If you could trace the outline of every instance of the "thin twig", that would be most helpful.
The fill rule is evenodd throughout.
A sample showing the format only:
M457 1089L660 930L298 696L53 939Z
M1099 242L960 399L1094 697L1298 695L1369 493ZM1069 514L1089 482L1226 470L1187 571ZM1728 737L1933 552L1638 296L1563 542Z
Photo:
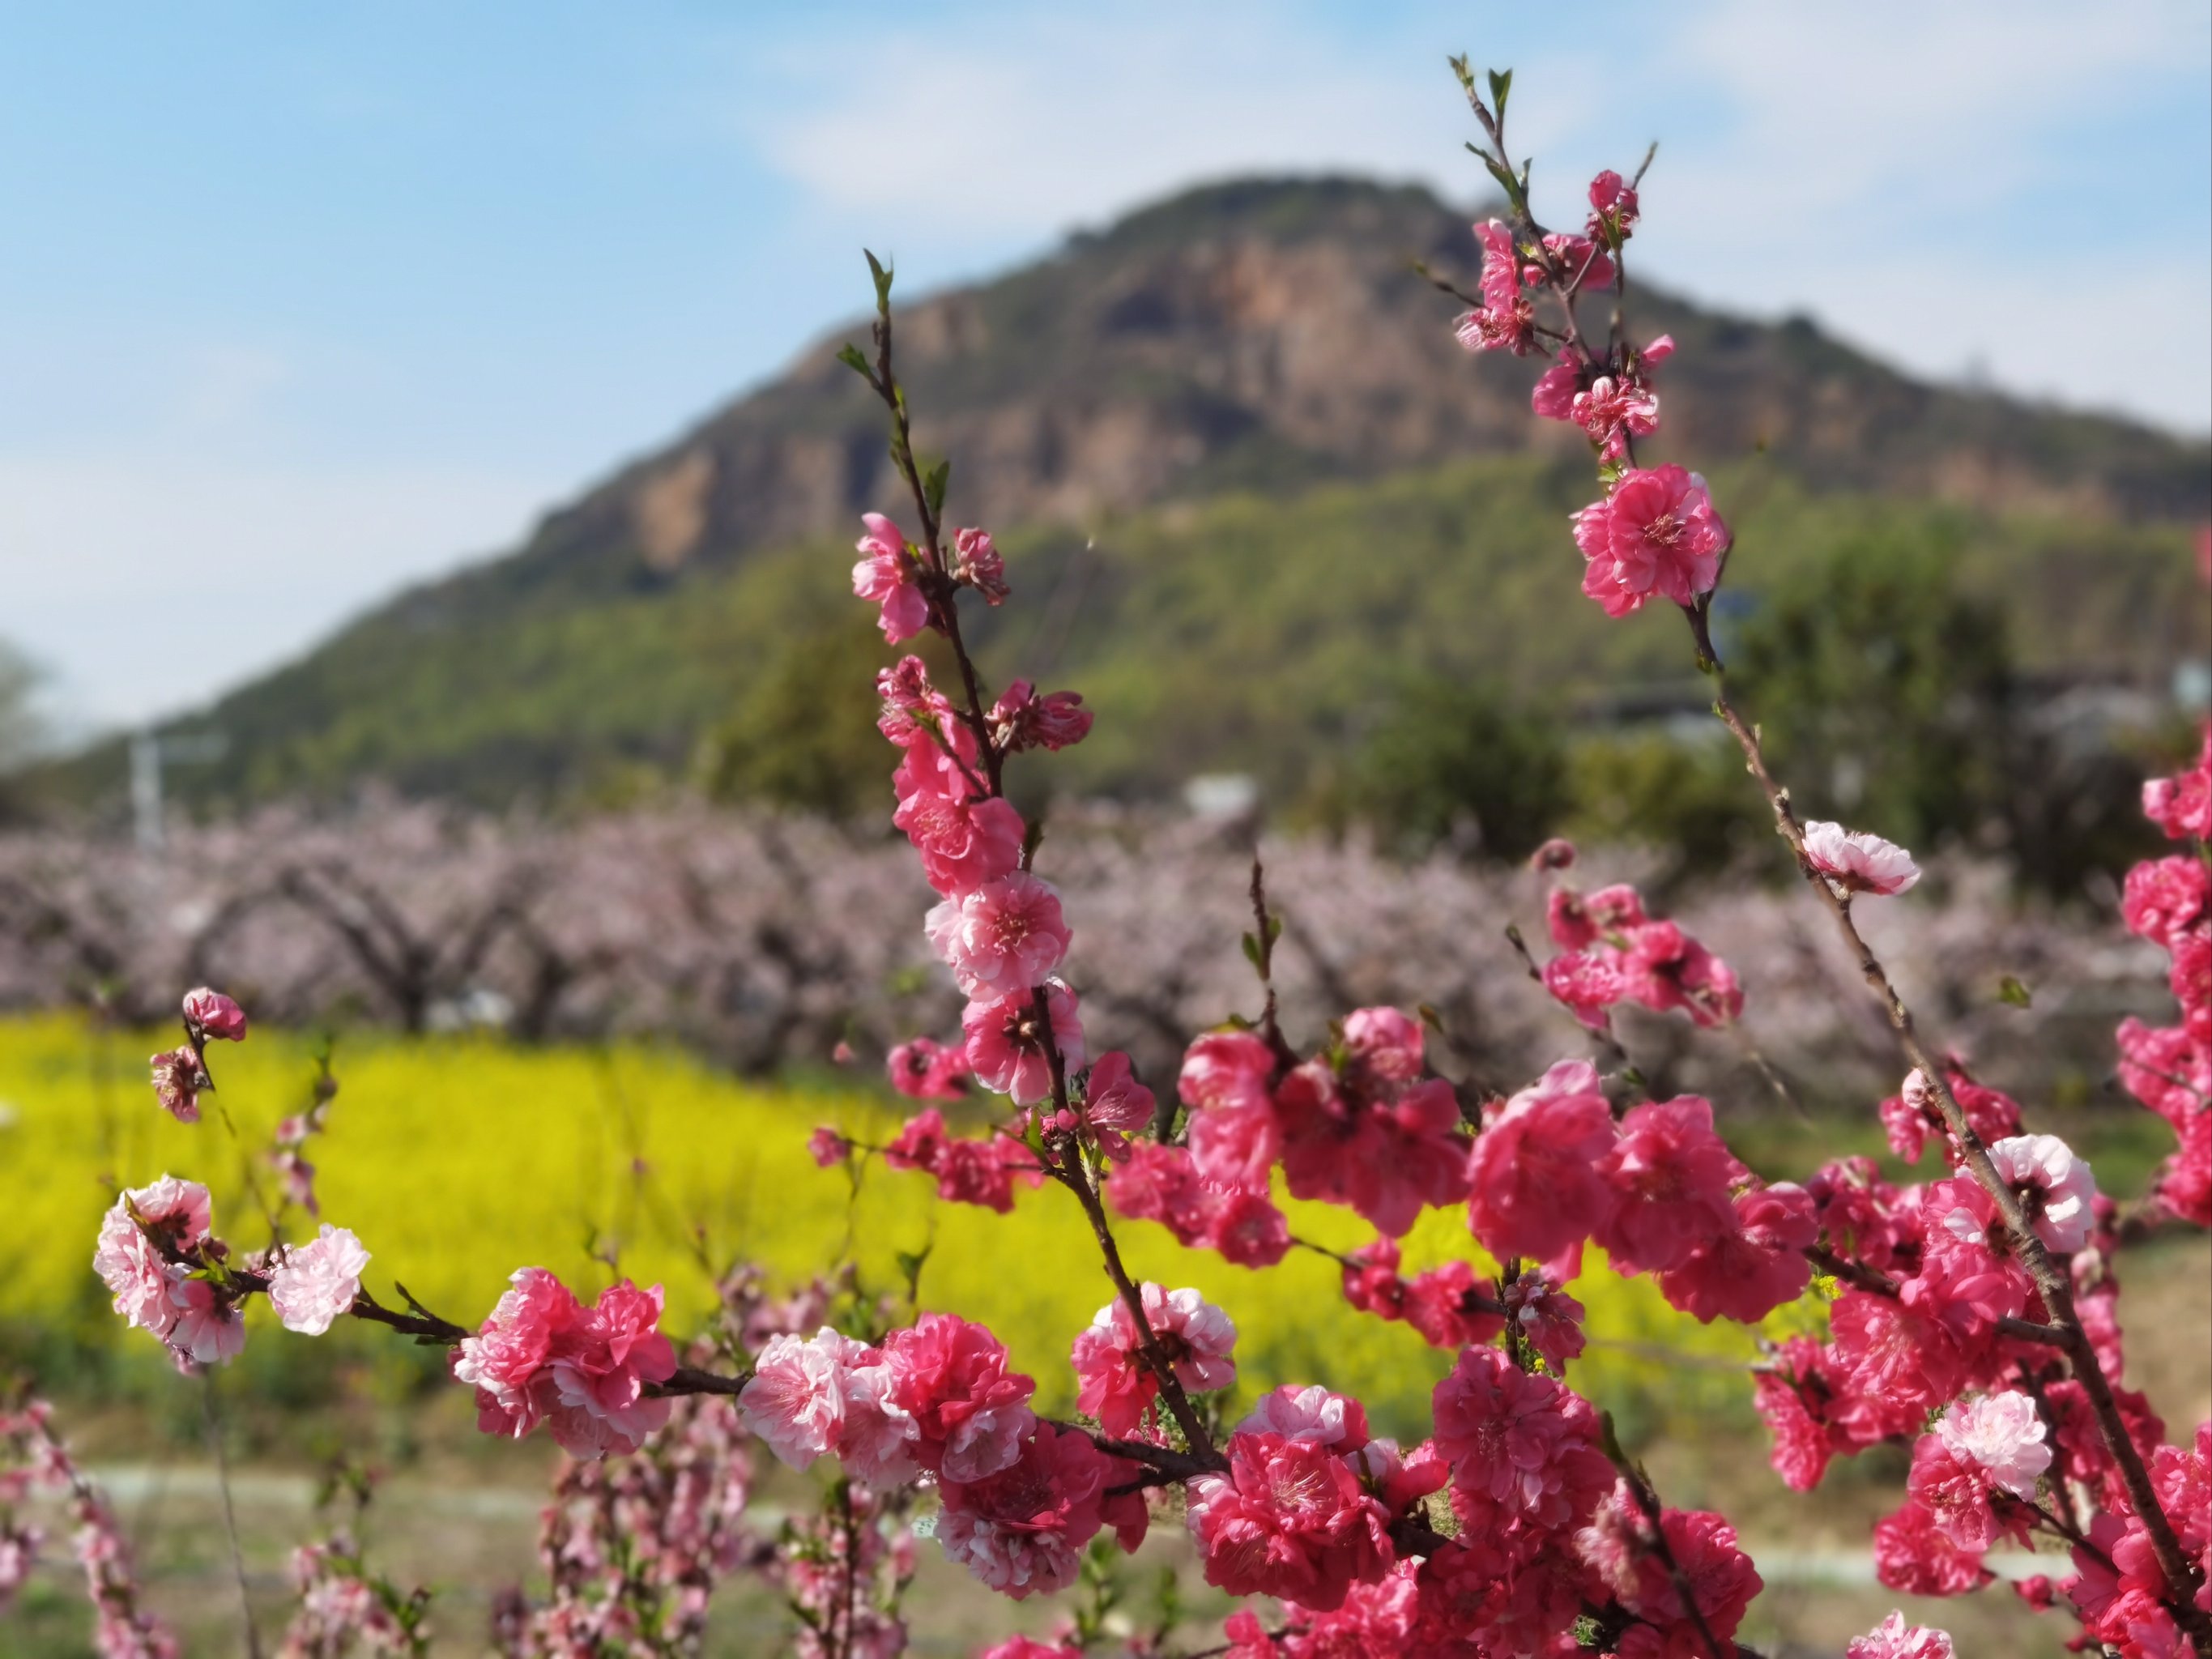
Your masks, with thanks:
M227 1452L216 1400L216 1373L212 1367L203 1372L203 1409L207 1437L216 1469L222 1506L234 1577L238 1595L247 1659L260 1659L262 1650L252 1613L232 1494Z

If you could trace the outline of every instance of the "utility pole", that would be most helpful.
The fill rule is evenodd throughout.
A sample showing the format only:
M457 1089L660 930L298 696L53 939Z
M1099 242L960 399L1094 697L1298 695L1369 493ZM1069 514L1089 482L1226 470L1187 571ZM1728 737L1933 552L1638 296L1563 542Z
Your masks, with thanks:
M165 737L149 728L132 733L130 742L130 782L136 841L141 852L151 855L161 852L165 837L162 770L165 764L209 762L218 758L228 750L227 736L217 731L186 737Z

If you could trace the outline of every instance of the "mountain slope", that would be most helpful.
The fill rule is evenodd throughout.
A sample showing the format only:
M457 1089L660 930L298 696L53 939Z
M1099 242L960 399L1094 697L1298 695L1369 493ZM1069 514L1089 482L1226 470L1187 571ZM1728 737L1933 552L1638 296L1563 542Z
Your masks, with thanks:
M919 446L955 458L951 517L1060 545L1152 507L1171 526L1182 505L1242 492L1273 498L1498 457L1492 489L1550 514L1588 486L1578 434L1528 416L1533 362L1465 356L1449 341L1450 306L1410 270L1415 258L1471 281L1475 252L1465 218L1422 191L1344 179L1249 180L1186 192L996 281L923 299L899 312L901 362L920 410ZM326 794L375 775L411 790L495 799L560 793L614 758L679 764L702 726L835 587L857 513L898 504L877 406L832 353L858 326L811 347L789 371L547 517L514 554L404 594L308 655L184 723L223 729L231 755L178 784L205 801L234 804L297 788ZM1794 320L1774 327L1705 313L1646 289L1632 299L1638 333L1672 332L1683 349L1663 372L1668 451L1714 470L1740 460L1810 492L1947 502L1986 526L1999 511L2076 526L2087 543L2203 518L2212 495L2206 448L2122 423L1914 383ZM1528 610L1501 630L1509 648L1571 608L1524 595ZM121 775L112 750L72 767L80 796ZM1299 528L1293 514L1277 551L1297 563Z

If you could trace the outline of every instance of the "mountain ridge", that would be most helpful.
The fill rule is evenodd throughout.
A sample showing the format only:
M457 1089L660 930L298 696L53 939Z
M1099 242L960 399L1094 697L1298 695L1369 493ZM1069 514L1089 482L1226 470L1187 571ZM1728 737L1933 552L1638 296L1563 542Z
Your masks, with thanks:
M896 310L901 370L915 398L917 447L952 459L952 521L1083 532L1139 512L1243 492L1275 496L1423 471L1470 457L1516 457L1547 470L1587 456L1577 430L1530 417L1526 396L1540 361L1466 356L1450 340L1451 307L1410 268L1421 258L1472 287L1477 257L1467 216L1421 187L1327 176L1239 179L1194 187L1073 236L1044 257L985 281L926 295ZM786 368L546 513L516 549L394 595L295 660L171 723L171 730L213 721L249 752L206 774L210 797L240 801L285 787L276 752L341 729L375 682L332 663L366 655L401 678L437 651L495 650L525 625L579 641L633 600L720 591L709 581L778 550L849 537L859 512L903 500L885 455L880 407L833 352L866 328L859 323L821 336ZM1804 318L1768 325L1713 313L1641 284L1630 295L1631 325L1642 338L1671 332L1681 348L1659 379L1668 421L1656 453L1714 469L1757 456L1814 491L1892 496L2122 526L2199 521L2212 512L2212 448L2124 422L1917 381L1833 339ZM518 671L559 680L564 652L550 644ZM112 747L65 770L114 771Z

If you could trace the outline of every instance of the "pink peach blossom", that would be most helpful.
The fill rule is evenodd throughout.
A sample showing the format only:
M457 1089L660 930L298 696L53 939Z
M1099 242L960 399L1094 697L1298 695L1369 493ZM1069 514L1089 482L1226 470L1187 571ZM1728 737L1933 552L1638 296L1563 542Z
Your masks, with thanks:
M1502 1300L1506 1317L1553 1371L1563 1374L1567 1362L1582 1353L1587 1343L1582 1327L1585 1309L1545 1271L1531 1267L1503 1288Z
M1046 1022L1040 1018L1038 1005L1041 997L1049 1020L1050 1038L1066 1073L1073 1074L1085 1060L1085 1041L1074 992L1057 980L1048 981L1041 991L1025 988L993 1000L971 1001L963 1016L966 1055L978 1082L994 1091L1010 1096L1018 1105L1031 1105L1051 1097L1054 1088L1053 1065L1045 1042Z
M1070 939L1057 892L1051 885L1026 872L1018 872L986 883L932 908L925 921L925 933L952 970L963 993L972 999L991 1000L1041 985L1065 957Z
M2184 855L2172 855L2163 859L2140 862L2130 868L2125 880L2122 904L2123 916L2130 931L2166 950L2172 951L2206 913L2208 902L2212 902L2212 874L2199 858Z
M1594 945L1588 948L1565 951L1544 964L1540 977L1545 988L1586 1026L1594 1030L1604 1030L1608 1024L1608 1010L1629 995L1629 979L1623 970L1625 958L1620 951L1610 945Z
M1581 357L1571 347L1561 349L1557 362L1539 377L1531 393L1532 410L1538 417L1565 422L1574 418L1574 403L1583 387L1585 373Z
M1522 292L1521 262L1510 229L1495 219L1476 225L1474 228L1486 252L1480 284L1485 304L1457 319L1455 333L1462 346L1471 351L1505 349L1525 356L1534 342L1534 308Z
M1671 1304L1708 1323L1719 1316L1751 1324L1804 1292L1811 1272L1803 1251L1819 1238L1819 1222L1811 1195L1793 1182L1751 1187L1735 1198L1734 1226L1698 1247L1677 1266L1659 1274L1660 1290Z
M1345 1018L1343 1030L1346 1046L1373 1076L1394 1082L1410 1082L1420 1077L1424 1064L1425 1037L1421 1023L1396 1008L1385 1006L1358 1009Z
M1039 1422L1008 1466L976 1480L945 1479L939 1486L944 1504L936 1534L948 1557L963 1565L984 1584L1016 1600L1065 1589L1078 1577L1082 1548L1103 1525L1102 1493L1114 1464L1080 1432Z
M1586 232L1593 240L1626 240L1639 216L1638 191L1617 172L1608 169L1600 172L1591 181L1587 195L1591 207Z
M2205 723L2199 757L2195 765L2172 776L2150 780L2143 785L2142 799L2143 812L2171 838L2212 841L2212 720Z
M1012 680L987 717L995 742L1002 751L1011 754L1036 748L1054 752L1081 741L1093 726L1094 715L1082 706L1084 700L1080 693L1064 690L1038 696L1029 681Z
M1011 593L1006 579L1004 561L988 532L971 527L958 529L954 535L955 556L952 573L956 580L973 587L992 607L1001 604Z
M2039 1478L2051 1465L2053 1452L2045 1443L2046 1426L2031 1397L2013 1389L1987 1395L1969 1403L1954 1403L1936 1424L1936 1435L1954 1455L1980 1467L1990 1484L2025 1500L2034 1498Z
M921 855L925 877L941 895L956 897L1018 868L1026 829L1018 811L996 796L975 800L950 791L919 788L902 793L893 817L895 825L906 833Z
M1721 556L1730 544L1730 533L1714 509L1704 479L1674 465L1626 472L1606 499L1582 510L1574 519L1576 541L1588 562L1583 589L1615 617L1630 614L1656 596L1687 607L1716 585Z
M541 1402L532 1398L531 1386L559 1339L566 1335L584 1316L580 1304L556 1274L546 1269L526 1267L512 1274L510 1284L476 1335L464 1340L453 1351L450 1366L456 1379L476 1389L481 1431L522 1437L543 1416Z
M1614 1480L1612 1466L1597 1445L1598 1425L1594 1407L1553 1378L1521 1372L1495 1348L1469 1348L1434 1391L1435 1447L1452 1466L1455 1509L1470 1528L1504 1528L1516 1522L1547 1530L1583 1524Z
M1290 1441L1309 1443L1344 1454L1356 1450L1370 1443L1369 1425L1364 1408L1357 1400L1316 1385L1283 1384L1262 1396L1235 1428L1237 1433L1271 1435Z
M1266 1195L1243 1187L1215 1196L1208 1209L1204 1235L1199 1239L1233 1264L1255 1268L1275 1265L1287 1253L1291 1243L1286 1217Z
M1877 1578L1884 1586L1904 1594L1923 1595L1956 1595L1978 1589L1994 1576L1982 1565L1982 1552L1960 1547L1936 1523L1934 1515L1924 1504L1910 1500L1898 1512L1877 1522L1873 1532Z
M1468 1168L1470 1229L1494 1256L1549 1260L1602 1225L1616 1200L1595 1167L1614 1140L1614 1123L1594 1067L1586 1061L1563 1061L1551 1067L1541 1080L1492 1111L1474 1143Z
M1648 1102L1630 1110L1620 1121L1617 1137L1598 1162L1598 1172L1613 1193L1614 1203L1592 1237L1620 1269L1627 1273L1656 1272L1677 1267L1698 1249L1735 1230L1737 1220L1729 1190L1741 1168L1713 1129L1711 1104L1700 1097L1686 1096L1665 1102Z
M1358 1474L1345 1460L1317 1444L1267 1433L1239 1431L1226 1444L1227 1473L1200 1476L1188 1484L1189 1530L1200 1553L1206 1580L1232 1595L1272 1595L1324 1613L1341 1607L1353 1584L1379 1582L1395 1560L1385 1510L1364 1490Z
M165 1340L176 1322L176 1313L169 1297L173 1275L180 1277L185 1270L168 1264L120 1201L103 1217L92 1264L112 1295L113 1310L132 1325Z
M890 1333L881 1347L890 1376L890 1401L915 1423L913 1455L919 1465L951 1481L977 1481L1007 1469L1021 1455L1021 1443L1036 1421L1028 1403L1036 1389L1032 1378L1010 1369L1006 1350L987 1328L949 1314L924 1313L912 1328Z
M626 1278L610 1286L556 1341L548 1364L533 1383L550 1434L570 1456L587 1460L633 1453L670 1418L670 1400L647 1393L647 1385L665 1381L677 1369L672 1344L658 1328L664 1302L661 1286L641 1290Z
M1399 1237L1410 1229L1423 1206L1455 1203L1467 1196L1467 1145L1456 1096L1449 1081L1434 1078L1401 1087L1383 1083L1380 1092L1356 1070L1340 1079L1322 1059L1296 1066L1277 1088L1273 1116L1281 1133L1281 1167L1294 1197L1348 1205L1388 1236Z
M1119 1438L1138 1432L1158 1394L1159 1385L1143 1357L1139 1334L1126 1301L1118 1297L1103 1308L1073 1344L1073 1362L1079 1383L1078 1407L1097 1419L1106 1434ZM1194 1290L1168 1291L1149 1280L1139 1287L1146 1323L1180 1382L1189 1393L1209 1392L1231 1386L1237 1374L1231 1354L1237 1333L1227 1316Z
M2075 1156L2063 1139L2049 1134L2030 1134L1998 1140L1989 1147L1989 1155L1999 1175L2028 1201L2035 1233L2050 1249L2065 1255L2081 1249L2093 1226L2097 1187L2089 1164Z
M239 1004L229 997L203 986L188 993L182 1000L182 1015L188 1025L196 1028L204 1038L241 1042L246 1035L247 1018Z
M1956 1659L1952 1638L1942 1630L1909 1625L1901 1611L1893 1611L1878 1627L1862 1637L1853 1638L1847 1645L1845 1659Z
M1618 270L1603 247L1586 237L1554 232L1543 237L1543 246L1553 262L1559 281L1572 291L1609 288L1614 282ZM1541 274L1533 264L1524 268L1523 280L1532 285L1541 280Z
M1118 1050L1102 1054L1092 1065L1085 1079L1082 1116L1110 1155L1127 1156L1127 1141L1121 1138L1151 1126L1157 1110L1153 1092L1133 1077L1128 1055Z
M886 1072L893 1087L908 1097L925 1099L958 1099L966 1096L965 1079L973 1073L963 1047L942 1045L926 1036L914 1038L893 1048L887 1057Z
M1271 1083L1276 1059L1265 1043L1249 1031L1226 1031L1201 1035L1187 1050L1178 1081L1179 1097L1190 1109L1189 1136L1192 1157L1201 1174L1218 1186L1241 1186L1265 1194L1271 1169L1281 1153L1281 1128L1274 1110Z
M1863 892L1892 896L1906 891L1917 883L1921 873L1909 852L1872 833L1850 831L1831 821L1813 820L1805 824L1803 833L1806 855L1812 866L1845 894Z
M180 1274L172 1268L167 1293L175 1316L164 1339L176 1355L203 1365L224 1362L241 1352L246 1338L243 1316L238 1305L221 1295L208 1279Z
M852 568L853 590L856 596L880 605L878 625L887 642L896 644L922 631L929 622L929 605L919 582L920 566L909 551L901 528L886 516L873 513L862 515L866 532L855 546L863 557Z
M188 1045L155 1054L150 1058L151 1080L159 1104L179 1122L188 1124L199 1121L198 1092L207 1080L198 1054Z
M1634 382L1601 374L1572 398L1569 415L1598 447L1601 459L1614 460L1625 454L1630 440L1656 433L1659 425L1659 400L1654 392Z
M313 1242L288 1249L270 1273L267 1296L286 1329L313 1336L326 1333L337 1318L349 1310L359 1292L361 1275L371 1257L353 1232L324 1223Z
M825 1325L811 1339L787 1334L773 1336L756 1358L752 1376L739 1395L738 1408L748 1427L786 1466L804 1470L817 1458L834 1452L844 1431L848 1371L866 1351L866 1346Z
M1455 1259L1421 1273L1403 1282L1401 1291L1404 1319L1433 1346L1449 1351L1491 1340L1504 1328L1506 1315L1498 1311L1492 1286L1478 1282L1472 1265Z

